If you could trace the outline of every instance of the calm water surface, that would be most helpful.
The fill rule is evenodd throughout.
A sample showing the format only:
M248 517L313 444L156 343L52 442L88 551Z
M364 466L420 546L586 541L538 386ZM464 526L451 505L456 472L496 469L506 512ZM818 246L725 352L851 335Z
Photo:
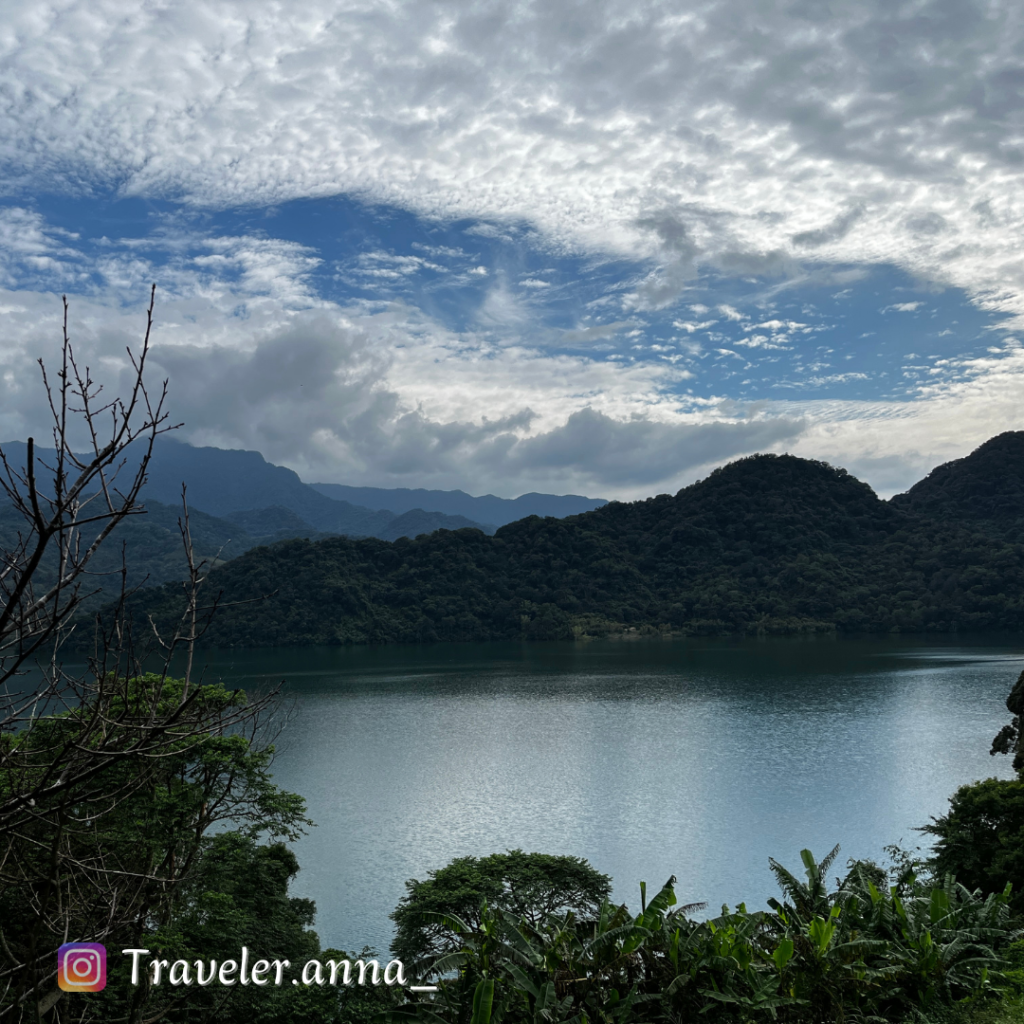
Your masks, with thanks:
M881 640L794 639L446 645L412 647L287 649L209 653L207 677L247 686L283 682L292 713L279 739L274 771L277 784L304 795L317 826L296 847L302 868L293 891L316 900L321 941L350 950L370 944L385 952L393 935L388 915L404 893L404 883L461 855L482 855L511 848L583 856L615 879L615 897L636 904L640 879L656 888L675 873L681 900L758 904L775 892L767 857L798 869L801 847L821 855L839 842L842 856L881 858L885 843L922 844L914 827L943 812L949 795L961 784L992 775L1010 777L1009 759L989 757L989 741L1008 717L1003 701L1024 664L1024 647L983 641L925 642L897 638Z

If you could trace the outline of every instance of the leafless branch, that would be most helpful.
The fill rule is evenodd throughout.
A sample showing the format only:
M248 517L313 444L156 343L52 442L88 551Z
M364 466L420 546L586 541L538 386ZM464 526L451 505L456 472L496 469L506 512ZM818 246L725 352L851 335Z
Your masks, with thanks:
M87 671L66 671L61 652L69 635L83 627L74 618L86 597L94 557L126 517L144 512L139 498L157 437L169 430L166 381L153 393L144 380L153 327L154 285L141 348L127 353L134 374L126 396L108 400L72 348L65 297L60 368L54 381L40 360L44 393L52 420L53 450L41 454L30 437L24 467L0 450L0 501L6 497L4 513L19 523L5 546L0 543L0 1021L36 1021L60 1012L53 968L54 949L69 938L97 941L139 933L166 914L179 887L194 869L206 834L220 822L259 822L252 803L254 779L231 758L251 746L273 706L274 693L250 700L244 694L206 687L194 678L194 651L220 600L200 606L207 562L194 558L185 488L180 529L187 565L185 612L169 636L154 632L162 668L146 674L146 651L136 646L129 609L128 573L123 553L116 609L97 630ZM129 806L133 814L153 813L153 833L142 850L119 839L118 824ZM166 822L157 813L163 793L180 790L202 796L178 809L180 821ZM81 453L72 447L72 426L82 424L88 443ZM16 932L4 913L5 900L16 900L20 910ZM184 680L171 677L171 658L184 653Z

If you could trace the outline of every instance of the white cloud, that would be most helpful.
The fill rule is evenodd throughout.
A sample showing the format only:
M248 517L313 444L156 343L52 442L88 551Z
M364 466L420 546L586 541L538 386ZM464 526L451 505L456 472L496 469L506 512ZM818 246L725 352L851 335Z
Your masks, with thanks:
M512 494L539 488L583 491L631 497L634 489L677 477L701 453L718 453L727 458L800 433L798 416L744 418L683 410L674 390L689 372L666 364L597 361L445 330L416 309L396 303L351 306L309 301L302 282L307 269L303 251L260 249L259 240L217 239L197 259L181 259L168 274L173 286L159 291L151 379L170 378L170 414L185 424L180 434L192 443L255 449L307 476L362 483L456 487ZM35 357L55 358L60 334L61 302L43 291L0 291L0 306L7 310L5 344L0 350L0 439L46 434ZM124 347L139 344L144 320L139 304L122 305L117 292L99 288L98 294L71 298L71 331L80 359L96 368L111 393L123 386L129 373ZM150 275L154 268L133 254L135 276ZM625 322L589 329L609 334L632 325ZM124 254L111 250L113 271Z
M0 24L0 159L9 196L45 190L175 198L201 208L345 193L439 219L472 218L466 236L650 260L628 291L593 300L640 310L679 304L702 264L735 276L770 274L795 281L815 261L844 268L824 275L837 286L859 278L868 264L895 263L921 280L961 286L985 307L1024 317L1022 114L1017 89L1024 18L1014 5L851 1L837 6L712 0L698 8L596 0L582 8L493 0L435 5L313 0L300 6L257 0L155 4L140 0L53 0L9 6ZM124 343L137 337L137 301L160 264L158 351L194 440L257 447L276 460L355 481L530 489L549 481L627 494L658 471L685 483L685 437L710 460L777 443L792 428L795 449L896 481L1023 421L1018 398L1024 373L1019 350L998 349L986 360L952 360L906 403L773 403L756 429L677 394L687 371L670 366L548 355L530 340L531 309L545 282L470 265L481 258L453 247L422 247L415 256L370 252L342 271L396 286L419 272L441 273L452 259L487 289L477 325L502 336L455 335L398 302L342 309L320 298L311 282L320 256L297 243L255 236L197 238L167 229L131 246L114 238L96 261L85 261L77 240L25 207L0 211L0 303L7 321L0 356L0 438L34 431L32 358L54 340L59 306L45 290L73 289L77 339L116 379ZM736 308L692 303L679 331L706 331L719 318L748 323ZM772 318L744 340L746 349L780 346L807 325ZM563 332L563 343L590 342L637 325L625 320ZM627 444L670 461L641 472L623 456ZM577 448L587 430L602 441L588 457ZM906 301L886 309L914 313L925 304ZM577 450L578 476L565 453Z
M758 348L768 350L784 349L788 347L785 343L784 336L781 340L774 335L772 339L763 335L752 335L748 338L738 339L733 343L740 346L750 348Z
M558 340L565 344L576 344L607 339L627 329L634 326L634 321L616 321L611 323L586 326L562 332Z
M692 321L683 321L677 320L672 323L678 329L683 330L690 334L699 331L706 330L717 323L717 320L710 320L698 322Z
M648 255L660 265L635 293L638 308L658 308L685 290L695 261L746 272L789 273L808 254L834 262L894 262L922 277L963 286L991 307L1024 314L1024 261L1017 246L1024 220L1021 174L1021 113L1015 85L1024 27L1015 5L966 2L947 8L860 0L832 6L716 0L683 13L674 4L597 0L571 13L559 5L501 2L401 5L313 0L298 7L261 0L151 4L141 0L53 0L8 7L0 40L0 140L8 187L86 189L97 183L129 194L174 196L202 204L253 203L342 192L399 204L433 217L480 217L475 233L507 234L514 222L531 222L551 244Z
M642 416L625 421L612 419L587 407L570 415L564 426L522 441L508 452L510 468L518 463L528 466L532 475L549 473L548 480L557 481L566 477L598 487L632 488L664 485L709 463L721 462L795 440L805 427L799 419L771 418L732 421L665 423Z
M880 312L885 313L890 311L905 312L915 312L923 306L925 302L919 301L911 301L913 302L896 303L885 307Z

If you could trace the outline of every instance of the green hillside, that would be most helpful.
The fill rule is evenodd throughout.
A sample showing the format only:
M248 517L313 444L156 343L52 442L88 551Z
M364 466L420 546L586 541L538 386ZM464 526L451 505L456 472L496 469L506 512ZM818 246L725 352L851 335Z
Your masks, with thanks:
M718 633L723 632L1020 630L1024 624L1024 548L1018 539L997 539L974 526L881 501L868 486L838 468L789 456L758 455L732 463L680 492L631 503L614 502L592 512L563 519L530 517L503 527L491 538L476 530L445 531L392 543L374 540L291 541L250 551L214 571L208 590L222 593L224 602L205 641L216 646L503 639L556 639L624 632ZM181 601L176 587L141 593L135 611L169 621Z
M900 509L932 517L969 523L992 534L1010 539L1024 537L1024 431L1003 433L987 441L967 457L940 465L907 492L892 499L892 504Z

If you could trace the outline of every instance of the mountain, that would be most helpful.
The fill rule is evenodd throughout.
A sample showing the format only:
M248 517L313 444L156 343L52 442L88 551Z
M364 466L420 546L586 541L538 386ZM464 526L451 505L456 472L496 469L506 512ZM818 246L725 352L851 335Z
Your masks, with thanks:
M504 499L488 494L477 498L460 490L450 491L400 488L394 489L363 487L325 483L315 483L310 485L319 492L331 498L402 513L416 508L467 517L478 522L500 526L531 515L561 518L593 510L607 504L606 500L573 495L554 495L532 492L513 499Z
M118 527L115 538L101 546L90 561L89 575L83 584L83 593L92 595L84 606L88 610L103 606L120 587L122 562L127 569L126 585L130 588L157 585L186 578L187 566L179 524L182 508L147 499L144 513L129 516ZM238 523L209 515L197 509L190 509L189 522L195 559L216 566L260 544L270 544L297 537L320 539L326 535L296 524L251 523L248 531ZM11 504L0 502L0 547L10 551L16 546L18 530L24 531L24 521ZM98 523L84 529L83 541L88 545L100 528ZM43 565L44 578L51 577L56 568L51 551L50 560Z
M213 571L209 583L228 605L214 619L206 642L223 646L505 639L558 639L626 633L786 633L808 631L891 631L1020 630L1024 627L1024 544L997 538L954 519L925 515L879 499L870 487L839 468L791 456L757 455L728 465L678 493L630 503L612 502L596 510L563 519L530 517L501 527L492 538L474 530L445 531L389 544L378 540L293 541L253 550ZM180 596L166 588L140 593L135 612L168 622L179 606Z
M488 534L493 534L495 528L487 524L481 524L460 515L451 515L414 508L394 518L373 535L384 540L414 537L441 529L453 530L464 529L477 529Z
M941 464L908 491L891 499L893 506L906 511L941 519L968 523L995 535L1012 539L1024 538L1024 431L1004 432L987 441L966 457Z
M471 526L493 532L490 528L462 516L452 517L436 512L424 513L396 526L397 514L384 508L374 509L331 498L302 482L295 471L268 463L259 452L201 447L165 440L159 443L150 464L144 496L166 503L180 502L181 483L187 481L189 504L221 518L238 512L278 507L291 511L313 530L355 536L397 537L413 529L426 533L440 528L455 529Z
M182 483L186 482L189 507L219 518L229 517L257 534L275 533L284 528L294 536L322 533L395 538L409 533L473 527L492 533L494 528L459 515L453 517L440 512L416 510L419 514L402 517L387 509L376 510L333 499L302 482L295 471L268 463L259 452L194 446L160 437L155 445L141 499L146 503L154 502L180 508ZM17 467L25 463L26 443L17 441L0 445ZM262 512L263 524L251 529L237 514ZM289 527L264 528L272 519L281 522L281 510L292 513ZM40 450L40 457L46 459L47 451Z
M349 532L335 528L340 524L347 525L352 506L347 504L340 506L303 483L294 471L268 463L259 452L200 447L160 438L150 462L144 496L168 504L180 504L182 482L187 482L189 504L214 516L223 517L236 511L268 508L276 506L289 509L314 528L339 532ZM367 508L355 514L373 514Z
M300 536L311 530L311 526L293 511L282 506L276 505L263 508L235 511L225 516L224 520L237 525L248 533L258 536L281 532L286 532L292 536Z

